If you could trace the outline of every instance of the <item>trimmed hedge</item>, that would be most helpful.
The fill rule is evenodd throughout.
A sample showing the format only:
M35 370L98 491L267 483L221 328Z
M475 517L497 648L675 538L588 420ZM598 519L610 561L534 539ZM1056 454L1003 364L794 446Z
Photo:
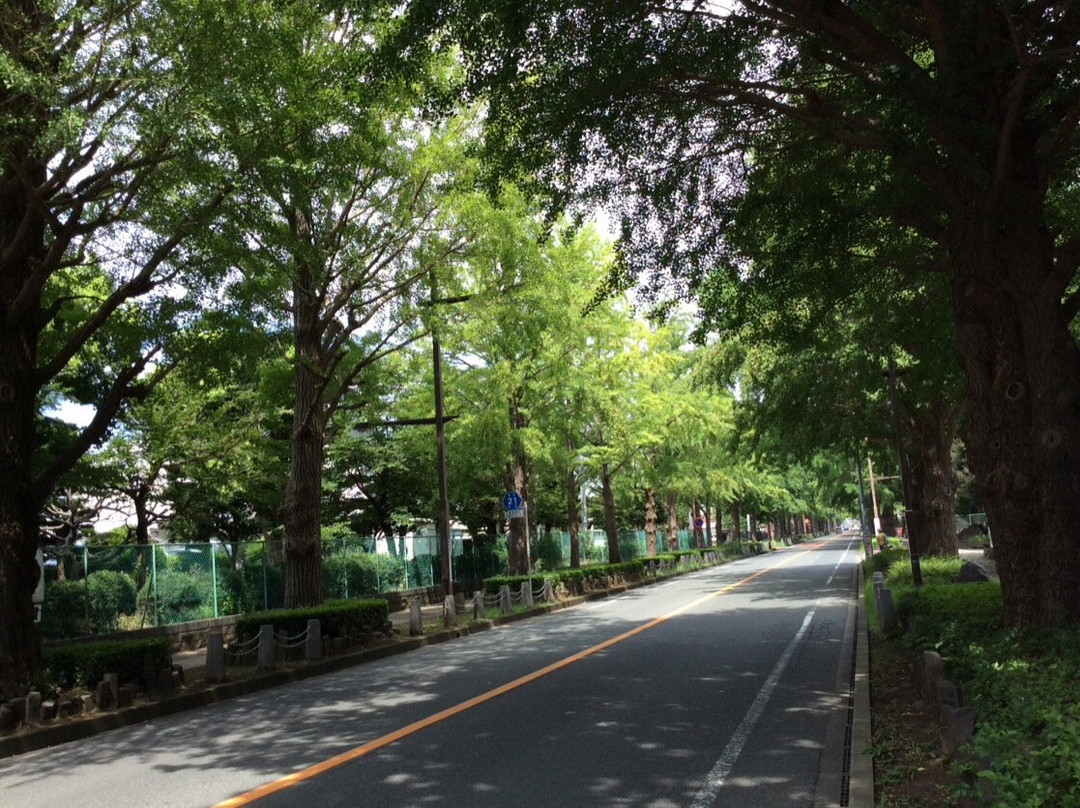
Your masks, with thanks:
M525 576L508 576L504 575L488 577L483 580L483 591L489 595L497 594L502 585L508 585L515 592L522 583L528 580L533 587L538 587L545 580L566 584L570 587L581 581L616 575L632 579L639 579L645 575L646 565L650 562L673 564L683 557L690 558L697 561L703 561L706 554L721 551L720 547L684 550L652 556L639 557L627 562L615 564L596 564L575 568L562 569ZM755 548L758 543L751 543L751 547L757 552L768 551ZM741 545L724 545L725 548L737 547Z
M171 668L172 660L169 640L164 637L83 644L47 649L43 653L43 670L45 680L63 689L78 686L92 688L108 673L118 673L120 683L138 683L142 678L144 670L144 657L148 654L152 656L154 671Z
M343 636L353 629L383 631L389 621L389 603L383 599L359 599L344 601L328 601L320 606L298 609L283 609L258 612L238 617L235 626L237 636L242 638L245 634L256 636L261 625L270 624L274 626L275 631L283 631L291 636L305 631L309 619L319 619L322 634L332 636Z

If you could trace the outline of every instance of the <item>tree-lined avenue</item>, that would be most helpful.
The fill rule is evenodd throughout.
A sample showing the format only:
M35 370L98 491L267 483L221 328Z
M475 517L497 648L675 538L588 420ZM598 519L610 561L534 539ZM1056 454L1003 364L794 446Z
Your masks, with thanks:
M3 800L30 806L76 800L86 806L146 803L177 805L242 804L348 804L511 804L566 803L668 805L811 805L815 795L829 721L844 694L837 692L845 625L852 611L854 556L847 541L834 540L719 567L562 612L199 711L104 735L80 745L37 753L0 766Z

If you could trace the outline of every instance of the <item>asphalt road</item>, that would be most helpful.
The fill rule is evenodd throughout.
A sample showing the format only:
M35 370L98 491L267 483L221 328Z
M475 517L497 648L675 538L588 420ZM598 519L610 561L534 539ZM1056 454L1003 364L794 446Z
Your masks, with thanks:
M217 804L275 806L818 806L828 804L839 784L837 729L846 710L845 627L850 628L858 547L846 536L745 560L334 674L101 735L76 743L0 761L0 805L21 808L40 806L209 806Z

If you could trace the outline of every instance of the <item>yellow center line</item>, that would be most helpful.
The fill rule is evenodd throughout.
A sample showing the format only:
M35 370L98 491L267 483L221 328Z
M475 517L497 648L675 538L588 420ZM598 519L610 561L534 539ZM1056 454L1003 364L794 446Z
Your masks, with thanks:
M820 548L822 544L815 544L802 552L788 556L768 567L720 589L700 597L674 610L627 631L502 685L321 762L237 796L218 803L214 808L235 808L248 805L260 799L316 777L333 769L366 756L380 749L562 669L647 631L712 599L721 596L750 583L769 572Z

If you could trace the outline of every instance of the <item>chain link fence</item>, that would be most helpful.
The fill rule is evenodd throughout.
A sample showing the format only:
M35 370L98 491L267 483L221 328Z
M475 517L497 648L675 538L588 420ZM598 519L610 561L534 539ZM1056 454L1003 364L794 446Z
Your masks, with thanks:
M209 543L66 547L44 546L45 590L41 627L46 639L131 630L284 607L285 557L283 540L243 543ZM347 599L433 586L442 579L437 542L416 542L412 556L399 544L392 545L395 552L375 552L376 542L368 537L327 538L321 541L324 596L328 599ZM453 538L453 578L457 581L476 581L507 572L506 536L482 543L460 534ZM532 539L531 555L545 570L566 567L571 561L569 533L553 531ZM580 534L581 563L603 563L609 560L605 533L594 530ZM624 561L648 554L645 531L624 531L618 535ZM692 532L684 530L679 533L679 549L689 549L693 542ZM666 533L657 536L661 553L666 549Z

